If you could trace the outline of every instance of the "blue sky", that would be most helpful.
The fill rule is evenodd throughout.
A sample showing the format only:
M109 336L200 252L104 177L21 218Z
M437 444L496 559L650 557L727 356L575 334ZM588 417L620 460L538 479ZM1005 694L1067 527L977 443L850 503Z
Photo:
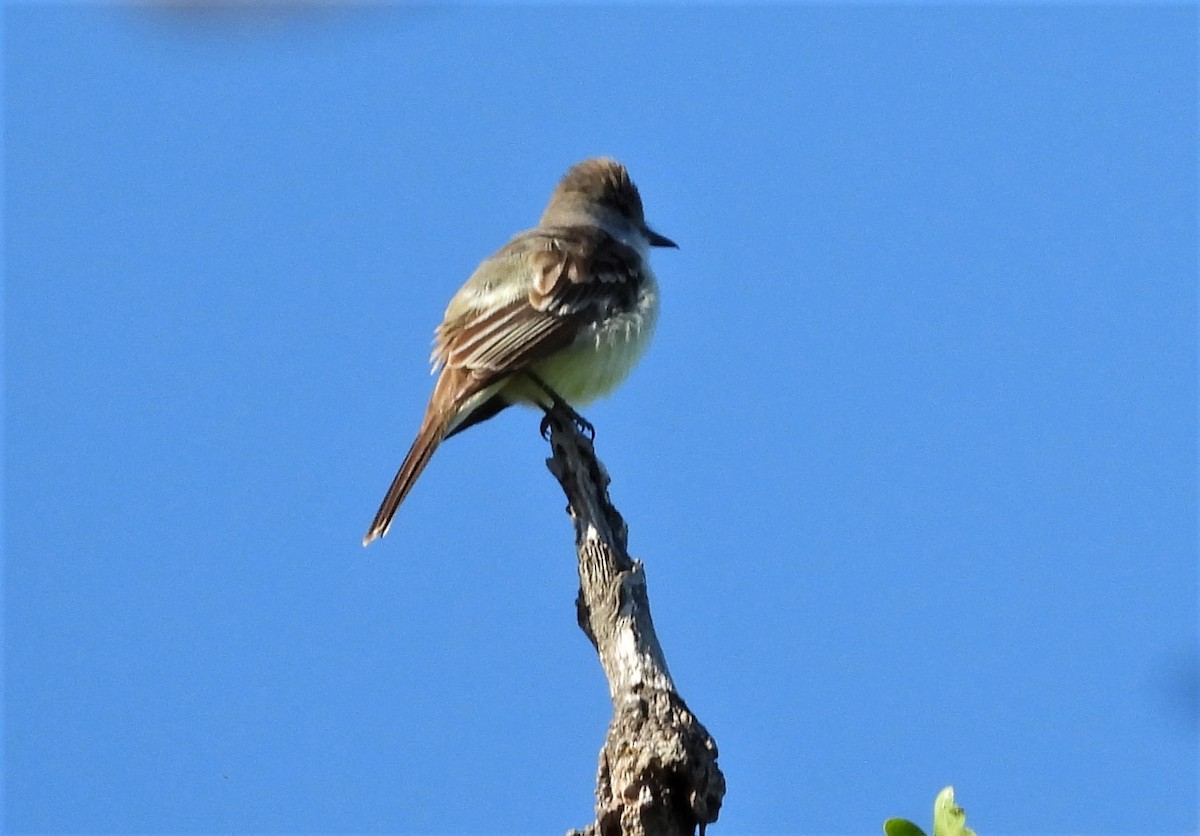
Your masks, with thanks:
M380 5L297 13L199 15L158 9L10 3L4 10L4 826L11 832L558 832L590 821L596 759L610 713L601 669L574 621L575 563L568 520L531 412L511 411L443 446L382 544L358 543L416 428L429 391L428 344L448 298L482 258L534 221L567 166L595 153L622 158L640 186L651 223L682 246L654 254L664 302L655 344L623 390L586 410L648 578L657 628L680 691L717 740L729 789L716 833L874 833L889 815L927 821L935 792L951 782L979 833L1183 833L1197 830L1197 11L1195 5L435 6Z

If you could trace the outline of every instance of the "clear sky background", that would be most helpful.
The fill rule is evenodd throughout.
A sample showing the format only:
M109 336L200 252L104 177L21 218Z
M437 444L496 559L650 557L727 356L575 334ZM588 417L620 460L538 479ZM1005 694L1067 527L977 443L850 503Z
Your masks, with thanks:
M646 562L655 621L680 691L717 740L729 790L715 833L875 833L889 815L928 821L935 792L951 782L980 833L1191 833L1197 830L1197 10L1194 5L408 6L229 14L33 3L4 9L4 825L12 832L558 832L590 822L597 756L611 711L598 661L576 624L573 537L532 411L511 411L443 446L385 540L364 551L358 543L413 435L431 387L426 357L446 301L479 261L537 218L558 176L580 158L609 153L629 165L653 225L682 247L654 253L664 301L655 345L619 394L588 409L635 554Z

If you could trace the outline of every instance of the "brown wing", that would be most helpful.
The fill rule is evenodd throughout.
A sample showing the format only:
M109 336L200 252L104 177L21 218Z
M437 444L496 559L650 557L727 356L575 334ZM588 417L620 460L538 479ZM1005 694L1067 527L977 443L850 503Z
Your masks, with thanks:
M470 371L477 378L492 380L525 368L570 345L583 326L633 306L643 280L640 255L599 228L585 227L539 228L520 235L482 264L455 298L435 335L434 365Z

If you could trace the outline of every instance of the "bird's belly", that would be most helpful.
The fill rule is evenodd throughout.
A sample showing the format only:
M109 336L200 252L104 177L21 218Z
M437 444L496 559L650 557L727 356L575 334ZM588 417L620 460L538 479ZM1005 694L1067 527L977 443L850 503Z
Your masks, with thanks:
M613 315L604 321L584 328L570 347L535 365L532 370L552 389L572 405L582 405L611 392L625 379L642 357L652 338L657 318L657 290L652 281L643 288L634 309Z

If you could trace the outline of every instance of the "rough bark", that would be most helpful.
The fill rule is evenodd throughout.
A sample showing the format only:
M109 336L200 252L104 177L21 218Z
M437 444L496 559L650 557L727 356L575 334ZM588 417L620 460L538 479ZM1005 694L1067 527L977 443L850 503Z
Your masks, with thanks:
M553 457L546 463L564 490L575 530L580 587L577 603L578 623L595 647L607 679L614 712L600 756L596 792L596 821L567 836L682 836L696 832L717 819L726 786L717 764L717 745L675 690L651 618L643 564L627 555L627 527L608 497L609 476L596 458L591 441L582 435L570 417L554 412L548 420Z

